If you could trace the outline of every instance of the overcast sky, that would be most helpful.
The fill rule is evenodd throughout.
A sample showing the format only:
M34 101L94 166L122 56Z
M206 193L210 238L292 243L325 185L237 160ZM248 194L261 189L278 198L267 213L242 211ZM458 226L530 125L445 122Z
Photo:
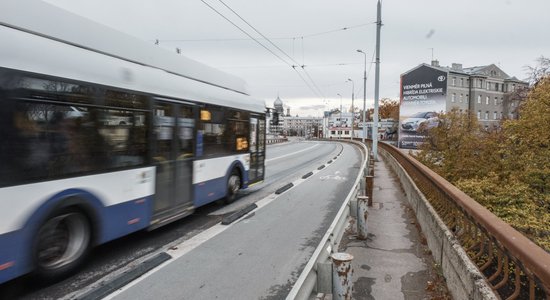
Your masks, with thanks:
M240 77L247 81L251 94L266 101L266 106L272 106L278 94L293 115L308 116L321 116L323 110L339 107L341 94L344 107L349 108L351 104L352 83L346 81L351 77L355 87L356 106L362 107L364 57L357 49L367 52L367 107L373 107L374 91L374 59L376 27L376 0L121 0L46 0L51 3L149 42L160 41L159 46L174 50L179 47L183 55ZM535 60L541 56L550 57L550 0L384 0L382 5L381 61L380 98L399 98L399 75L422 63L430 63L432 56L445 66L460 62L465 67L493 64L500 66L508 75L523 79L527 77L524 66L536 64ZM213 10L209 5L239 26L277 55L269 52ZM231 11L235 12L279 48L274 47ZM304 66L295 71L290 65Z

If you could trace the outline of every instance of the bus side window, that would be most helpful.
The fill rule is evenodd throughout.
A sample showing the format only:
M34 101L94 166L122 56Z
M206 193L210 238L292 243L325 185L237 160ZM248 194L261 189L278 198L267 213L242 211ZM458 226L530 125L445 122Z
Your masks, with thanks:
M233 110L228 110L227 131L227 139L225 144L227 145L227 150L231 152L248 152L249 148L250 128L249 121L250 123L250 118L249 113Z
M202 130L202 148L204 156L210 156L222 154L224 155L229 153L225 148L224 141L225 141L224 137L226 134L225 113L224 109L220 107L211 106L207 106L201 109L201 121L199 130Z
M0 100L2 103L2 107L0 110L0 135L2 138L0 145L0 186L5 186L11 184L16 184L25 178L25 174L30 171L27 166L31 152L35 125L32 122L27 116L25 106L8 99L0 92Z

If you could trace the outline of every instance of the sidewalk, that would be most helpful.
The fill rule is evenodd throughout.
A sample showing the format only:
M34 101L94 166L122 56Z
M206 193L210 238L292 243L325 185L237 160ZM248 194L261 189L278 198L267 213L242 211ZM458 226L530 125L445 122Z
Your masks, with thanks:
M353 299L435 299L451 299L446 297L446 287L444 282L438 274L429 250L417 226L414 213L410 207L398 180L380 156L379 161L375 163L373 198L373 206L369 208L369 213L367 223L368 239L364 241L356 240L352 234L343 238L340 250L354 255L353 264Z

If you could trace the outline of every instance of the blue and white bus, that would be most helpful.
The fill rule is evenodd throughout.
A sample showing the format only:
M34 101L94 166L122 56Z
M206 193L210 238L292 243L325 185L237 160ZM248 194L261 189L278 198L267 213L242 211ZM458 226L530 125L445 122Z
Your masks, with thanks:
M7 0L0 3L0 177L0 284L30 271L49 278L64 276L78 267L91 247L143 229L152 229L189 215L195 208L220 199L232 202L238 191L263 180L265 155L265 104L249 96L241 80L156 46L138 40L40 1L23 1Z

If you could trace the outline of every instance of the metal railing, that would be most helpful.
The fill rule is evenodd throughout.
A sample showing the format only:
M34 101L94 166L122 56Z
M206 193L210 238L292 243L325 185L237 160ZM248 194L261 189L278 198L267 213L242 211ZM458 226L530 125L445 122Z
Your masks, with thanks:
M550 254L537 245L440 176L413 158L405 154L395 147L381 142L379 147L392 155L406 171L466 252L471 260L485 276L486 280L491 288L503 299L550 299Z

